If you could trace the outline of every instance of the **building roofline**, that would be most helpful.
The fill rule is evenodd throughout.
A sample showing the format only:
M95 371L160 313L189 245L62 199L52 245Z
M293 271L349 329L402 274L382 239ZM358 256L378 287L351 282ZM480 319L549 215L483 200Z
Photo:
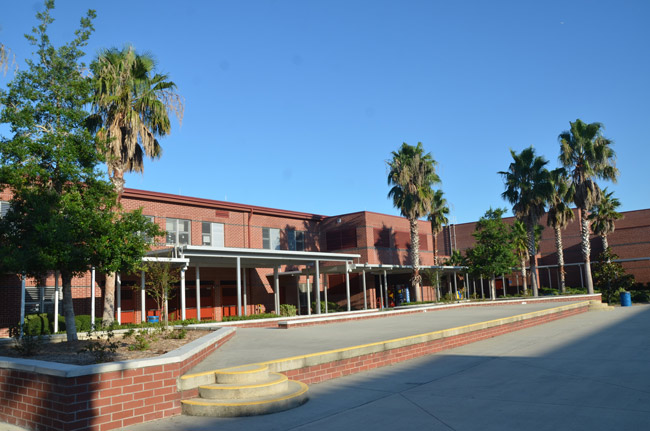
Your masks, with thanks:
M251 212L255 214L267 215L305 220L320 221L328 217L322 215L279 209L214 200L187 196L142 190L136 189L124 188L123 198L162 202L183 205L199 206L207 208L243 212Z

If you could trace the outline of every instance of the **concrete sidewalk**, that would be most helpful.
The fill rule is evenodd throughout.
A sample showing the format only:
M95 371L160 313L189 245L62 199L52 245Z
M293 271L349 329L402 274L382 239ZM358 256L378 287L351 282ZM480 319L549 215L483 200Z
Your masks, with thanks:
M196 373L245 364L254 363L376 342L467 325L576 303L572 302L534 303L511 305L442 309L414 314L286 329L270 328L238 328L236 336L187 373Z
M226 419L181 416L127 428L131 431L155 429L159 431L174 430L312 430L371 429L375 431L409 429L452 430L646 430L650 421L650 306L642 305L605 312L589 312L395 365L353 375L310 386L310 402L299 408L267 416ZM342 331L340 324L317 328L330 330L330 337L336 338L352 330ZM441 312L436 314L439 319L453 319ZM511 315L524 309L515 307L510 309ZM266 330L271 334L280 330Z

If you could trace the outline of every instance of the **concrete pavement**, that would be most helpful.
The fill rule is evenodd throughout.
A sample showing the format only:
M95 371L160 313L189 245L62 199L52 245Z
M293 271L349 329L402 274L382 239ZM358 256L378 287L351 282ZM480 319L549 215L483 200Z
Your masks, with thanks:
M374 431L418 428L434 430L641 430L650 428L650 305L639 305L606 312L589 312L475 343L434 355L321 383L310 387L310 401L297 409L265 416L225 419L181 416L126 428L130 431L151 430L163 431L172 430L313 430L370 429ZM342 324L284 330L259 330L271 335L277 331L291 334L300 329L329 330L331 339L354 331ZM393 324L374 331L383 333L383 340L398 335ZM453 319L446 312L426 313L442 319ZM391 319L373 319L374 326L385 323ZM529 311L518 308L516 313L510 305L510 315ZM259 360L251 356L249 363ZM286 351L282 357L294 354ZM426 327L422 332L437 328Z

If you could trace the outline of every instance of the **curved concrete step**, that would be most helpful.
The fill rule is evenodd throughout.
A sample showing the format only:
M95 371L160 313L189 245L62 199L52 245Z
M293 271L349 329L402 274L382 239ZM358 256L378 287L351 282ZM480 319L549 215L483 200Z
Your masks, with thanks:
M250 384L265 380L268 378L269 370L267 365L257 364L250 364L252 365L247 365L228 368L215 371L215 382L221 384Z
M210 399L198 398L182 401L182 410L183 414L195 416L224 417L234 417L259 415L273 413L282 411L297 407L305 403L308 399L308 386L302 382L294 381L288 381L288 391L278 394L261 397L241 399L237 400L221 399Z
M266 396L270 395L279 394L288 390L289 382L288 378L284 375L279 373L269 373L266 379L262 379L252 384L225 384L203 385L199 387L199 394L201 398L212 399L241 399Z

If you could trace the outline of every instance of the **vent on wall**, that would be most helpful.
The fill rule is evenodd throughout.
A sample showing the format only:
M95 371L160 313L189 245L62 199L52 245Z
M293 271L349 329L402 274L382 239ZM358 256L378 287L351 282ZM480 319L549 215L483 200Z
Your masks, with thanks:
M215 210L215 216L217 217L228 218L229 216L229 212L227 211L219 210Z

